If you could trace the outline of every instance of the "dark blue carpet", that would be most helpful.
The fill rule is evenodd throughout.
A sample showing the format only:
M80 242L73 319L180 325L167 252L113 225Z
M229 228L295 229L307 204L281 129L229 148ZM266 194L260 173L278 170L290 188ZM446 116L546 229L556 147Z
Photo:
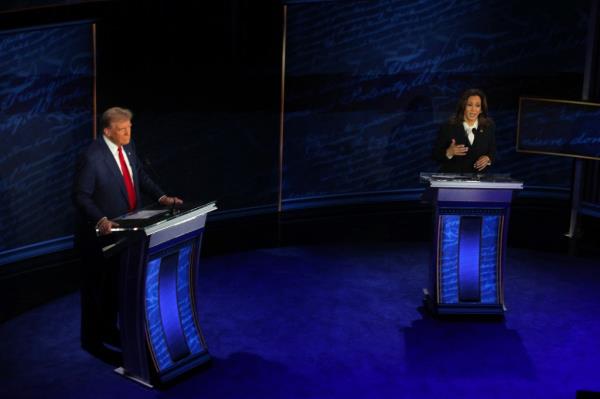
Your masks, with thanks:
M79 349L79 295L69 295L0 325L0 398L390 398L575 398L577 390L600 391L600 266L599 261L509 248L506 275L506 301L509 308L504 321L434 320L421 310L422 289L426 284L430 256L428 243L394 244L389 243L266 249L203 259L201 321L214 362L166 390L150 390L116 375L109 366Z

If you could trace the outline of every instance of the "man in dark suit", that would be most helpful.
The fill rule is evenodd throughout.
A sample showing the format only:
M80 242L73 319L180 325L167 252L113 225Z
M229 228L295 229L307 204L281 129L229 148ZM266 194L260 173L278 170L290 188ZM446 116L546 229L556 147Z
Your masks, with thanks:
M471 89L464 92L458 103L456 114L446 123L442 125L434 146L433 156L440 164L440 171L447 173L486 173L496 157L495 128L494 122L487 115L488 110L486 96L481 90Z
M118 305L117 294L117 279L119 267L119 258L105 259L100 249L112 241L111 229L119 225L111 219L140 208L142 191L164 205L173 205L183 203L179 198L166 196L145 172L137 156L131 139L132 113L126 109L114 107L104 112L102 116L103 134L92 143L79 160L74 183L73 196L78 212L79 220L75 237L76 247L80 250L82 262L81 315L81 338L82 346L91 353L100 356L105 354L106 344L118 347L117 312Z

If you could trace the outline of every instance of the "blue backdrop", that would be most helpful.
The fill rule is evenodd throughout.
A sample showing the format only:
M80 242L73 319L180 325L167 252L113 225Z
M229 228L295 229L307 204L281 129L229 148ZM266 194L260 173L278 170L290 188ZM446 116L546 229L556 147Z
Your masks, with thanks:
M93 66L91 24L85 23L66 26L43 28L24 31L0 33L0 146L3 150L0 155L0 254L10 249L53 240L71 235L73 231L73 208L70 197L75 158L82 148L91 142L93 122Z
M487 92L491 115L497 123L498 159L495 168L525 181L527 191L540 188L544 195L569 193L572 161L565 158L517 153L514 149L519 96L577 99L581 97L589 1L565 3L502 1L420 1L376 0L287 2L287 32L283 197L285 207L319 205L325 199L358 201L367 199L416 198L420 193L419 172L437 169L429 154L439 125L453 113L459 94L467 88L478 87ZM126 7L98 28L100 110L119 104L134 110L134 134L141 157L148 160L148 170L167 191L190 200L218 200L220 210L236 213L274 211L278 199L279 95L282 25L281 3L227 2L223 4L146 8ZM5 150L0 157L0 187L1 201L0 252L71 235L73 212L69 197L74 159L92 138L92 41L89 23L66 26L0 33L0 113L0 143Z
M2 4L0 4L0 12L5 11L12 12L25 9L30 9L47 7L56 6L75 5L83 3L89 3L103 1L112 1L110 0L2 0Z
M440 124L453 113L459 96L466 88L479 87L487 93L491 115L497 123L498 160L495 172L509 172L526 183L526 188L542 187L554 191L565 191L570 185L571 161L566 159L516 154L515 149L518 96L526 93L563 98L581 98L588 2L562 3L503 1L380 1L329 2L290 4L288 8L284 185L283 196L289 206L308 203L311 197L360 195L364 193L412 193L419 189L418 173L422 171L434 171L437 167L431 160L431 146Z

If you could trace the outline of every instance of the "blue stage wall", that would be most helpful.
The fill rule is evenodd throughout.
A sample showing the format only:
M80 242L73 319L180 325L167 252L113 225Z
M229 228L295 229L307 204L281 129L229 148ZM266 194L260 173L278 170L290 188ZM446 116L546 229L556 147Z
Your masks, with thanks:
M329 196L350 196L381 192L415 193L421 186L418 180L419 171L435 171L437 167L431 160L431 147L440 124L453 113L459 96L466 88L479 87L488 95L490 113L497 124L498 159L495 170L524 180L527 188L542 188L553 193L565 193L570 186L571 160L514 153L519 95L532 94L562 98L580 98L584 65L588 2L562 3L503 1L379 1L323 2L288 5L284 179L283 199L291 205Z
M287 37L283 196L285 209L346 202L417 198L422 188L417 174L437 168L429 155L439 124L453 113L458 96L465 88L480 87L488 94L491 116L496 120L499 157L494 170L525 180L526 191L566 197L570 187L571 161L565 158L515 153L518 98L524 96L577 99L581 96L589 1L566 3L499 1L287 1ZM279 186L279 87L283 20L280 2L254 4L231 2L139 9L130 4L98 25L99 110L118 104L134 110L134 135L140 157L146 160L149 172L167 191L191 200L218 200L220 211L234 216L276 210ZM89 23L0 33L1 101L0 144L7 149L0 157L1 252L49 242L57 248L72 234L73 209L69 196L75 156L92 140L92 37Z
M12 12L31 9L48 7L59 6L75 5L85 3L99 2L103 1L107 2L113 0L2 0L0 7L0 12Z
M73 233L73 208L70 197L75 159L82 148L91 142L93 123L93 71L92 30L89 22L65 26L49 27L13 32L0 32L0 149L0 215L0 261L10 260L15 248L25 247L34 254L46 243L54 248L61 247L62 240ZM71 246L69 240L63 245Z

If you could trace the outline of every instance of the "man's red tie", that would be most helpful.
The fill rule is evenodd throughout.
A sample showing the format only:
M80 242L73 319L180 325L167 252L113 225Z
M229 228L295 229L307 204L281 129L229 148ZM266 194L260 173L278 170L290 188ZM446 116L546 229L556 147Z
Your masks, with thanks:
M124 158L122 151L122 147L118 147L118 152L120 164L128 197L129 211L135 210L136 205L136 196L135 191L130 173Z

